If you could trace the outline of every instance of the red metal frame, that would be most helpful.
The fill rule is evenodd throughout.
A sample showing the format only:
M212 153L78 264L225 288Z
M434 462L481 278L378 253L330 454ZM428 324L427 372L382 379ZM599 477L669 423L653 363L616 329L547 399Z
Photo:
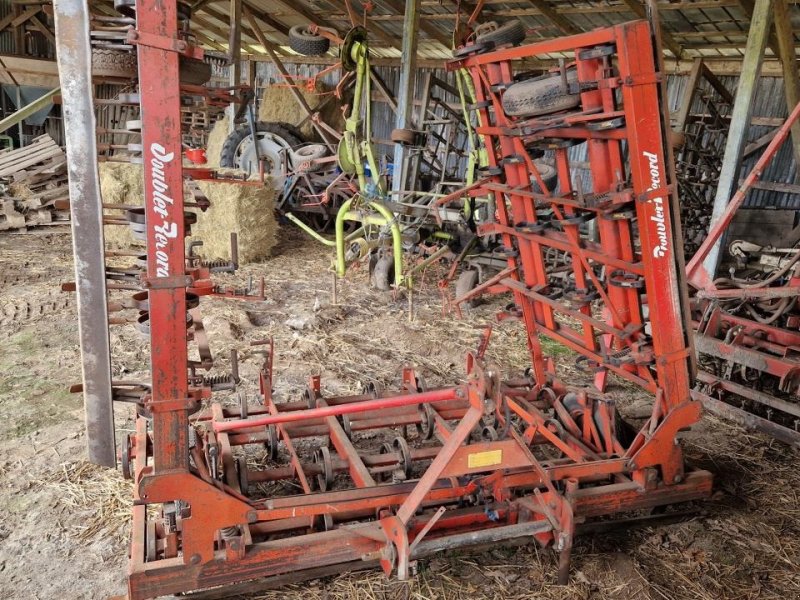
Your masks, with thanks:
M486 147L499 149L489 162L500 170L486 180L486 193L495 194L499 219L481 232L501 234L509 255L509 275L497 283L512 291L527 332L533 369L531 377L503 380L497 367L486 363L487 330L477 351L467 357L465 384L429 392L412 368L403 369L400 391L386 394L374 388L359 396L326 397L319 378L312 377L301 401L277 402L273 396L273 347L266 343L258 398L234 411L216 402L190 417L209 390L189 388L185 297L192 280L185 271L182 213L177 53L169 42L139 47L141 74L148 227L148 267L153 383L124 454L136 481L128 597L135 600L296 572L313 576L329 565L377 564L405 579L414 560L452 547L524 537L560 552L559 582L567 582L575 521L709 496L711 474L685 469L675 435L699 418L699 403L689 397L689 351L679 311L680 277L675 265L666 176L654 54L647 22L639 21L560 40L468 57L450 67L470 69L478 92L480 110ZM608 116L625 114L625 126L608 133L588 128L581 119L538 130L535 119L522 122L505 118L500 103L501 89L512 81L512 59L576 50L584 107ZM642 386L654 395L653 414L632 440L624 439L612 397L560 381L539 344L540 333L560 341L604 369ZM557 151L562 196L532 192L531 173L544 187L525 147L528 143L553 135L587 140L594 177L593 195L571 194L567 151ZM175 5L138 1L140 39L175 38ZM561 248L573 257L575 286L564 298L553 293L543 254L547 247ZM586 213L601 220L599 243L587 242L576 219ZM635 278L644 288L618 286L600 270L604 266ZM581 58L581 52L612 44L618 67L603 58ZM358 436L366 429L395 439L378 448ZM251 468L245 456L265 447L269 467ZM293 481L303 492L294 496L263 485ZM554 216L547 227L536 211L546 205ZM622 155L621 140L628 140L630 173ZM297 441L302 438L317 438L316 451ZM637 245L631 215L641 223ZM568 326L561 315L578 320L579 327Z

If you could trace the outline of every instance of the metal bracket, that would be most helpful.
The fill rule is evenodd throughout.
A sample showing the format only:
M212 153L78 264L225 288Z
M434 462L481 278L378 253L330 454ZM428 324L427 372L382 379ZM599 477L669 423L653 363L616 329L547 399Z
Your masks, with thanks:
M204 49L194 46L183 40L157 35L136 30L129 30L127 37L127 42L131 44L136 44L178 53L191 58L202 60L204 56Z
M185 288L193 284L192 276L182 275L176 275L178 276L142 278L142 287L146 289L160 290L161 289L174 289Z

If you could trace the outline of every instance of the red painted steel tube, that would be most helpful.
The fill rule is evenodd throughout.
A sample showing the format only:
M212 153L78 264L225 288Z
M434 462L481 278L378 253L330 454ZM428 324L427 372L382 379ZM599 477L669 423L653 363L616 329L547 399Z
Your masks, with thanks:
M325 407L272 415L254 419L248 419L213 423L214 431L219 432L233 431L261 426L355 413L373 411L401 406L419 404L458 399L462 388L447 388L445 389L371 400L359 403Z

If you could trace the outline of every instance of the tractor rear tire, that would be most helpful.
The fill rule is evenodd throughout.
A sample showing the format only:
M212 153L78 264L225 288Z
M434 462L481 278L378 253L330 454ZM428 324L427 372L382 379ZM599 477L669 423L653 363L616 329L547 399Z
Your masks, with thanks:
M137 57L135 53L113 49L101 48L92 48L92 72L95 77L114 77L128 79L136 78L138 74L137 63Z
M502 25L492 22L485 24L486 32L477 31L476 42L486 44L492 43L494 47L498 47L507 45L516 46L523 42L526 37L526 31L521 21L514 19Z
M324 36L312 34L305 26L299 25L291 28L288 35L290 48L299 54L306 56L319 56L324 54L330 49L330 40Z
M239 168L236 162L236 152L240 145L251 133L250 127L247 123L236 129L228 136L223 145L220 157L220 166L224 168ZM295 128L288 124L279 122L275 123L269 122L258 122L255 129L259 132L268 132L281 137L292 147L299 146L302 142Z
M203 85L211 79L212 75L212 66L208 63L202 60L181 56L179 66L179 75L180 83L190 85Z
M512 84L504 93L501 101L504 111L508 116L517 117L531 117L563 111L576 107L580 104L580 95L563 91L561 74L546 74L546 75ZM577 71L570 68L567 72L567 80L569 84L577 84Z

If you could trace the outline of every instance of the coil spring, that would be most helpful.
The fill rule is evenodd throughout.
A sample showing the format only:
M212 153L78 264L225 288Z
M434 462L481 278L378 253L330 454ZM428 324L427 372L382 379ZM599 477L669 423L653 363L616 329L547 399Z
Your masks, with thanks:
M203 261L201 262L202 266L208 268L212 269L217 268L226 268L232 266L230 261L223 260L217 259L219 260Z
M202 378L202 383L204 387L209 387L213 389L233 389L236 384L235 378L230 374L220 374L222 375L206 376Z

